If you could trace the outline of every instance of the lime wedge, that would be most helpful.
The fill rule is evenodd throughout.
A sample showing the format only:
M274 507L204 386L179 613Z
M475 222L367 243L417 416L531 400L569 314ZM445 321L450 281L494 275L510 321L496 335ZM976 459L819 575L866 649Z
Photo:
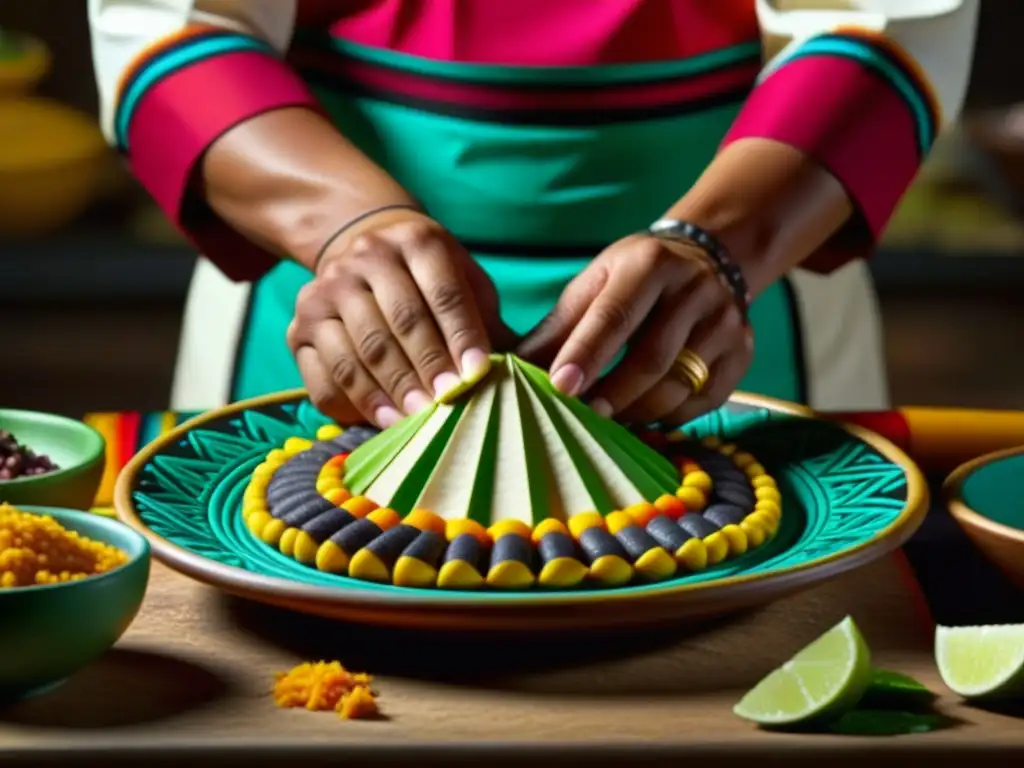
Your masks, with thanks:
M936 661L942 679L951 690L965 698L1005 698L1024 694L1024 624L960 627L937 627L935 647Z
M764 726L783 727L828 721L844 714L858 703L872 680L869 650L860 632L851 618L847 617L761 681L736 704L733 711L737 716Z

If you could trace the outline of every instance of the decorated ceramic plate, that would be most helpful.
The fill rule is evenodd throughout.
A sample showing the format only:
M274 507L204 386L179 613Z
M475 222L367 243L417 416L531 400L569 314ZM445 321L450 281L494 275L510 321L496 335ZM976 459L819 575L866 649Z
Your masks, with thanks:
M115 495L119 517L151 538L156 556L175 569L238 595L307 612L366 622L438 628L532 630L647 624L722 613L765 602L869 561L900 545L916 529L927 506L926 485L911 461L887 441L867 431L814 419L805 408L744 394L677 432L631 431L554 390L544 372L513 357L494 357L487 373L389 430L333 424L298 391L236 404L195 418L145 448L121 473Z

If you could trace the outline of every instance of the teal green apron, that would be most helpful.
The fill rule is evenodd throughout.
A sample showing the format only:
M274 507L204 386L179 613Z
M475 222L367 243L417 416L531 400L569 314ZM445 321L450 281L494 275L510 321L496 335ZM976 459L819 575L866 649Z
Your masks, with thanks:
M516 245L531 253L578 249L580 243L596 244L593 251L651 223L685 192L711 160L739 105L728 105L682 115L593 126L504 125L436 114L365 97L345 98L323 89L318 94L345 135L409 189L432 214L464 242L486 244L486 255L475 254L498 288L505 323L520 334L529 331L552 308L565 284L586 265L586 259L516 255ZM250 304L248 322L239 353L232 390L235 400L303 385L285 338L299 288L312 277L308 271L293 263L282 263L256 284ZM741 389L797 401L804 400L798 325L791 293L784 282L769 287L753 305L750 318L755 331L755 357Z

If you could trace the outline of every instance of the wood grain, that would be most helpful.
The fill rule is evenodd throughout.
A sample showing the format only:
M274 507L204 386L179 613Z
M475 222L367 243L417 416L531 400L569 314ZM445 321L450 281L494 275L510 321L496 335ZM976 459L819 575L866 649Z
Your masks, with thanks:
M311 763L341 757L424 765L461 757L475 761L490 753L487 765L575 755L593 765L603 761L656 762L677 755L737 758L774 754L794 765L839 750L848 758L880 750L891 756L932 754L938 762L969 749L973 761L983 760L992 749L1024 751L1024 726L1013 716L966 708L946 694L939 708L962 724L929 735L879 739L765 734L731 716L731 704L761 676L848 613L854 615L874 650L876 664L910 673L940 691L944 691L931 662L931 641L897 558L890 557L760 611L710 625L642 633L526 638L437 635L353 626L293 614L228 598L155 564L147 600L134 625L114 650L56 691L0 713L0 764L19 759L32 765L81 763L99 759L151 766L202 756L202 763L246 761L248 765ZM376 673L384 720L347 723L330 714L277 710L268 696L274 673L303 659L336 658L352 668Z

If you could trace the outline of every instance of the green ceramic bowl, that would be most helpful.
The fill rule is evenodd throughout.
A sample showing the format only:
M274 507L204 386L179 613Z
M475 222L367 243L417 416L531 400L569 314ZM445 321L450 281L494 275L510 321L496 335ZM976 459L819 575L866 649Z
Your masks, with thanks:
M0 705L50 690L107 651L129 627L142 603L150 573L150 546L145 538L120 522L86 512L43 507L19 507L23 511L52 516L65 527L89 538L116 546L128 554L129 560L125 565L101 575L62 584L0 589Z
M16 505L35 505L87 510L92 506L103 474L105 463L105 440L96 430L80 421L52 414L28 411L0 409L0 430L7 430L22 444L39 454L48 455L61 469L43 475L0 481L0 501Z
M982 553L1012 581L1024 590L1024 505L1021 501L1024 496L1024 448L1015 448L986 455L965 464L955 470L945 482L943 490L950 513Z

